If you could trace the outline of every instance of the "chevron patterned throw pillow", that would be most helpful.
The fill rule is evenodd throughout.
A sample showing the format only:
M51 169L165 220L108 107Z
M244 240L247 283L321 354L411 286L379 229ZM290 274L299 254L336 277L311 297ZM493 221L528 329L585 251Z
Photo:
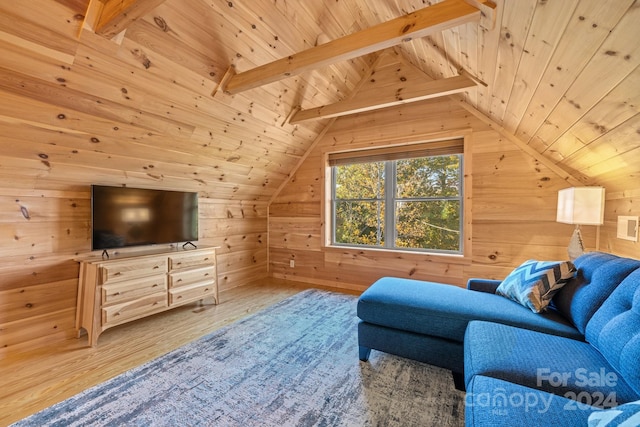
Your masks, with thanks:
M517 302L537 313L544 311L557 291L570 279L574 277L576 270L575 266L569 261L544 261L528 260L511 272L501 283L496 290L496 294L504 296Z
M606 410L593 412L588 419L588 427L595 427L636 426L640 425L640 400L631 402Z

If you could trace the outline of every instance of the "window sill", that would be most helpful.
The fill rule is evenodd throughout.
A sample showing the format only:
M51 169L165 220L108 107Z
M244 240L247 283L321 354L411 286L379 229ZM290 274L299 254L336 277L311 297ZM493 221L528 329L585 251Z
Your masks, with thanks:
M463 265L471 265L471 257L459 254L433 253L397 250L393 250L378 248L363 248L346 246L326 245L322 248L328 252L334 252L364 254L381 254L391 258L408 260L425 261Z

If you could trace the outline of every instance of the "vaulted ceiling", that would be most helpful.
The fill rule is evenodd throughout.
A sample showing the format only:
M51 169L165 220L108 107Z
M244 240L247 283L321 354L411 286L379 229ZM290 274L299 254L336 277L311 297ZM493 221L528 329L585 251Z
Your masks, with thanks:
M3 148L0 157L21 157L37 183L41 178L61 182L89 167L104 171L104 181L113 182L112 171L119 170L124 184L151 185L161 180L164 186L208 192L215 181L215 197L266 200L273 197L313 143L326 130L331 118L289 123L296 107L306 110L351 99L380 55L374 52L322 66L232 95L219 88L232 65L238 74L440 3L426 0L138 0L137 4L151 9L126 23L126 30L112 37L95 34L90 23L100 6L95 0L48 0L0 3L0 95L5 99L0 112L0 129L18 144L43 137L28 149ZM640 5L636 0L516 0L495 0L495 28L487 29L477 20L400 43L391 52L425 73L425 81L446 79L463 74L483 82L454 95L493 121L496 128L508 133L584 183L606 184L608 188L623 189L627 178L640 175ZM56 165L65 165L63 176L56 175Z

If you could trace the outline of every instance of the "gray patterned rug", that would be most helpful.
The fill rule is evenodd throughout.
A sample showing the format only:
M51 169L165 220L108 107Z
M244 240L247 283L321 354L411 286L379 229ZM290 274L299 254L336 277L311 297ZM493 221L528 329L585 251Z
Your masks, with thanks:
M19 422L15 426L344 426L463 426L464 394L454 389L451 374L443 369L374 351L368 364L358 361L357 336L356 297L316 290L308 290L105 382Z

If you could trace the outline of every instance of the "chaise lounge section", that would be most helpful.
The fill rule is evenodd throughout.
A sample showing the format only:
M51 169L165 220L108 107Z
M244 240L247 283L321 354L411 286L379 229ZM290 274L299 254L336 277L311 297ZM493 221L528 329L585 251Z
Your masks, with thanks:
M450 369L455 376L464 374L467 393L466 425L512 425L520 420L528 425L554 425L547 422L557 417L563 425L582 425L592 413L640 399L640 265L640 261L592 251L576 260L577 273L555 294L549 308L541 313L535 313L530 308L495 293L501 281L471 279L466 289L443 284L396 278L381 278L363 293L358 303L360 360L366 361L372 349L390 353ZM517 398L529 398L530 408Z

